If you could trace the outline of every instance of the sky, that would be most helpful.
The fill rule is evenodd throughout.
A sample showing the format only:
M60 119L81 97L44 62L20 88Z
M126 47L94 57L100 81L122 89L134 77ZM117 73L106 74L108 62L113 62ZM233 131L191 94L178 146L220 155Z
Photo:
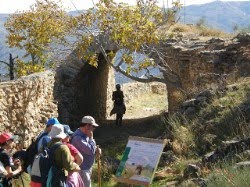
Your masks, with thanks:
M28 10L31 5L34 4L35 0L0 0L0 13L13 13L19 10L19 11ZM93 7L93 2L97 2L99 0L61 0L64 7L67 11L78 10L87 9L91 7ZM182 4L188 5L195 4L202 4L214 1L215 0L180 0ZM123 2L131 4L133 4L137 1L135 0L114 0L117 2ZM169 5L172 1L173 0L157 0L161 3L159 4L162 5L162 2L165 1L165 5L166 5L168 1ZM250 0L221 0L224 1L250 1ZM77 9L75 8L76 6L77 8Z

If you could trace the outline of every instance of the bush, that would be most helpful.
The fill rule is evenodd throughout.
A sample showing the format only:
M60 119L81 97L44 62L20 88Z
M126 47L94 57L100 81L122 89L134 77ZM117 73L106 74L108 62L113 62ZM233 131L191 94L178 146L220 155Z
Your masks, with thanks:
M169 134L168 133L168 138L172 140L173 144L173 150L175 154L189 156L192 151L194 147L195 143L194 142L194 137L192 132L191 129L190 121L183 115L179 114L174 114L176 115L172 115L166 118L162 118L162 122L165 127L165 129Z

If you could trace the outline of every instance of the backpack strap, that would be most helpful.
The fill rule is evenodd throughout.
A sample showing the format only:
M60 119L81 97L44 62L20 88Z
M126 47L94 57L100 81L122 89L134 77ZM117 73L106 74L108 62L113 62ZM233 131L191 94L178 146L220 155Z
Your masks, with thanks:
M37 143L46 135L48 135L48 132L44 132L38 137L37 138L35 141Z

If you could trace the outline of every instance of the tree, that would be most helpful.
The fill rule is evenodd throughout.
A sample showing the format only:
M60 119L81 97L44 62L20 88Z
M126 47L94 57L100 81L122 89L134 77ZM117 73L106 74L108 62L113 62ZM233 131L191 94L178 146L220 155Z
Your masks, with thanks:
M20 60L17 63L17 70L18 76L26 75L31 73L40 71L44 70L48 63L48 59L50 54L51 48L58 41L63 42L68 25L69 24L65 24L69 18L66 12L56 3L50 0L36 0L36 2L29 11L18 12L12 15L8 19L5 24L6 29L9 33L7 37L7 42L10 47L15 47L26 51L25 57L29 56L31 60L27 62Z
M9 55L9 63L8 63L4 61L0 60L0 63L2 63L8 66L9 70L9 74L10 80L14 80L14 60L18 58L18 56L14 58L13 59L11 52Z
M167 38L165 32L161 32L162 29L168 30L172 24L176 22L176 15L181 7L179 0L173 1L173 7L165 14L157 4L157 0L137 0L137 4L134 7L124 3L117 3L112 0L100 0L95 4L93 8L86 11L75 17L69 17L60 6L50 0L36 0L36 4L32 6L30 11L24 12L11 16L5 25L9 33L8 40L8 44L13 47L17 47L26 50L26 56L31 55L31 61L28 62L18 61L18 76L45 69L48 64L49 50L61 54L56 57L62 57L63 51L67 56L68 52L76 52L79 58L96 67L98 64L98 55L102 54L106 60L115 70L128 77L134 80L142 82L149 82L156 81L166 83L168 88L168 95L169 101L172 101L173 90L183 91L180 78L177 70L175 73L174 65L167 57L162 44ZM154 76L150 70L157 67L161 71L163 76ZM137 73L140 71L144 71L143 77ZM58 47L58 43L62 45L62 48ZM171 102L168 107L170 111Z
M177 85L179 84L178 77L168 65L158 48L161 44L161 36L159 35L159 31L164 24L169 26L174 23L176 14L181 7L178 1L174 2L173 7L167 14L167 20L165 15L161 8L157 6L157 0L149 0L145 1L141 0L137 0L136 6L130 6L124 3L117 3L112 0L100 0L93 8L74 18L71 30L75 31L69 35L74 36L77 43L76 47L79 57L87 61L93 66L97 66L97 51L103 54L106 60L115 70L132 79L137 81L146 82L157 81ZM154 68L159 67L168 76L161 77L152 75L150 69ZM142 76L143 78L135 76L137 72L142 70L146 73ZM108 47L113 46L113 50L104 50ZM119 50L120 56L115 57L115 53ZM165 64L164 68L161 68L159 64ZM143 58L137 58L139 53ZM114 56L117 61L114 61ZM125 66L125 69L121 68Z
M101 0L90 9L75 17L71 17L67 16L60 6L49 0L37 0L35 5L29 11L14 15L9 19L5 25L9 32L8 41L10 46L18 47L26 50L27 55L31 55L32 59L31 64L33 68L26 70L22 66L27 66L27 64L19 63L21 74L33 72L36 67L39 70L45 67L45 63L48 58L48 51L53 47L52 43L55 39L63 44L67 44L67 48L77 51L78 57L83 59L92 65L97 67L97 54L101 53L109 64L117 71L128 77L137 81L146 82L157 81L175 85L180 88L180 83L179 78L164 59L164 56L159 49L161 45L162 36L159 34L162 26L168 29L171 25L175 23L176 14L181 7L178 0L173 3L173 8L168 10L167 17L158 5L156 0L137 0L137 3L134 7L124 3L117 3L112 0ZM150 69L157 67L163 72L164 77L156 76L152 75ZM137 72L144 70L144 76L137 77ZM115 54L119 51L120 56ZM137 58L139 53L141 58Z

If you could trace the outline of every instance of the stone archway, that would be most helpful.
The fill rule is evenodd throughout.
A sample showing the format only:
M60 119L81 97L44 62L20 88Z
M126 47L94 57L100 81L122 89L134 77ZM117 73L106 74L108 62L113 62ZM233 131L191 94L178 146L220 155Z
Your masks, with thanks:
M55 99L58 101L58 116L60 120L63 123L69 124L74 127L77 127L81 119L85 115L90 115L96 118L98 121L106 119L112 107L111 97L113 89L115 85L114 72L112 68L106 62L103 56L99 53L98 60L98 68L91 66L86 62L82 62L76 59L71 60L70 62L66 63L59 67L56 74L54 94Z

